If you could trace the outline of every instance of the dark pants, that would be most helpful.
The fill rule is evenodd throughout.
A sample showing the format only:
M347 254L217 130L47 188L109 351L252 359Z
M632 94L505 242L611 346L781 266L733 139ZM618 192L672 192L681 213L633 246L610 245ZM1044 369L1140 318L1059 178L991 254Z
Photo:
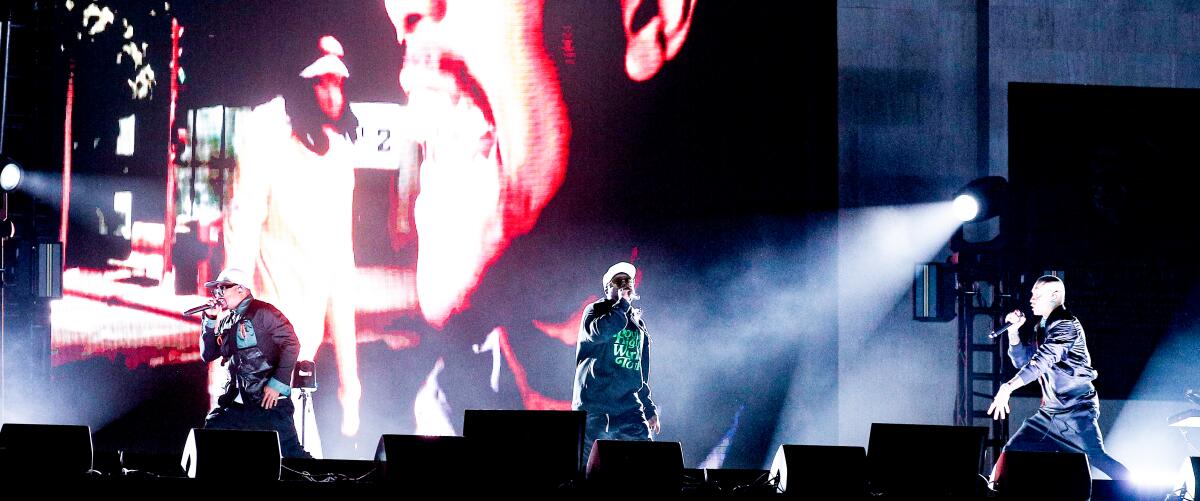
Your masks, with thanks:
M616 415L612 414L588 412L586 421L582 460L586 466L595 440L603 439L608 440L646 441L652 440L643 410L639 408Z
M1004 450L1048 452L1060 451L1085 453L1091 465L1116 480L1129 479L1129 472L1124 465L1109 455L1104 447L1097 421L1099 414L1099 409L1093 406L1087 406L1080 409L1059 413L1050 413L1042 409L1027 419L1007 443Z
M278 399L276 406L269 410L263 409L259 404L247 405L235 403L214 408L205 419L204 428L215 429L255 430L274 431L278 432L282 457L292 458L312 458L309 454L301 447L293 419L294 407L290 399Z

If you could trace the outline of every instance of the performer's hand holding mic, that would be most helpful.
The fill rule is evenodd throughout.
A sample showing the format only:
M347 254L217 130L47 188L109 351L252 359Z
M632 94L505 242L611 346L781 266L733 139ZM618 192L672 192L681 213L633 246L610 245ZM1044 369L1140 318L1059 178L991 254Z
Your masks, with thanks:
M1005 317L1005 324L988 335L988 339L993 340L999 337L1011 328L1014 329L1019 329L1026 321L1025 315L1019 310L1014 310Z

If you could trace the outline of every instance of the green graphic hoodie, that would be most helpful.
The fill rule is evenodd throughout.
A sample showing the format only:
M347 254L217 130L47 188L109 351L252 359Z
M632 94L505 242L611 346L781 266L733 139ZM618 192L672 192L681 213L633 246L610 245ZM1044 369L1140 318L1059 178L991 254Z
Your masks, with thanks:
M631 303L625 299L615 301L604 299L587 305L581 324L577 348L577 366L574 384L572 409L596 413L619 414L635 409L642 409L647 420L657 415L657 408L653 402L649 385L650 340L643 321L634 319Z

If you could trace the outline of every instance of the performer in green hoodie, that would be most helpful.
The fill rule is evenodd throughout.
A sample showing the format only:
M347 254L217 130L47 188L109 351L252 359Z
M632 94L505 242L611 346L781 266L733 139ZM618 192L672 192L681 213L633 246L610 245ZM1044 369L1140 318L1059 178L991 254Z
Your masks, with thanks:
M632 307L632 302L639 299L634 287L635 268L631 263L619 262L608 269L602 280L605 298L588 305L583 316L577 346L577 366L574 384L572 409L587 411L583 456L585 463L596 439L623 440L651 440L660 430L658 410L652 399L649 383L650 340L640 309Z

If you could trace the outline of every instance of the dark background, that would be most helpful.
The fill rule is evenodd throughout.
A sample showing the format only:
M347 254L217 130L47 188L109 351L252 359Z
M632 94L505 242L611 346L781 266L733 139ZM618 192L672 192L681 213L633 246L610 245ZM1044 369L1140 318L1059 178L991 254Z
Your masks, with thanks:
M1198 305L1196 257L1200 247L1191 172L1196 167L1195 140L1200 130L1193 118L1200 110L1200 90L1014 83L1010 85L1010 177L1013 189L1013 213L1004 230L1020 263L1017 270L1030 277L1021 291L1022 305L1028 302L1031 281L1047 270L1063 270L1067 293L1066 307L1082 320L1095 367L1101 372L1096 385L1105 398L1129 398L1159 345L1169 340L1195 348L1196 339L1191 334ZM1140 397L1175 400L1198 381L1194 364L1182 364L1167 378ZM1173 358L1196 352L1177 345Z

